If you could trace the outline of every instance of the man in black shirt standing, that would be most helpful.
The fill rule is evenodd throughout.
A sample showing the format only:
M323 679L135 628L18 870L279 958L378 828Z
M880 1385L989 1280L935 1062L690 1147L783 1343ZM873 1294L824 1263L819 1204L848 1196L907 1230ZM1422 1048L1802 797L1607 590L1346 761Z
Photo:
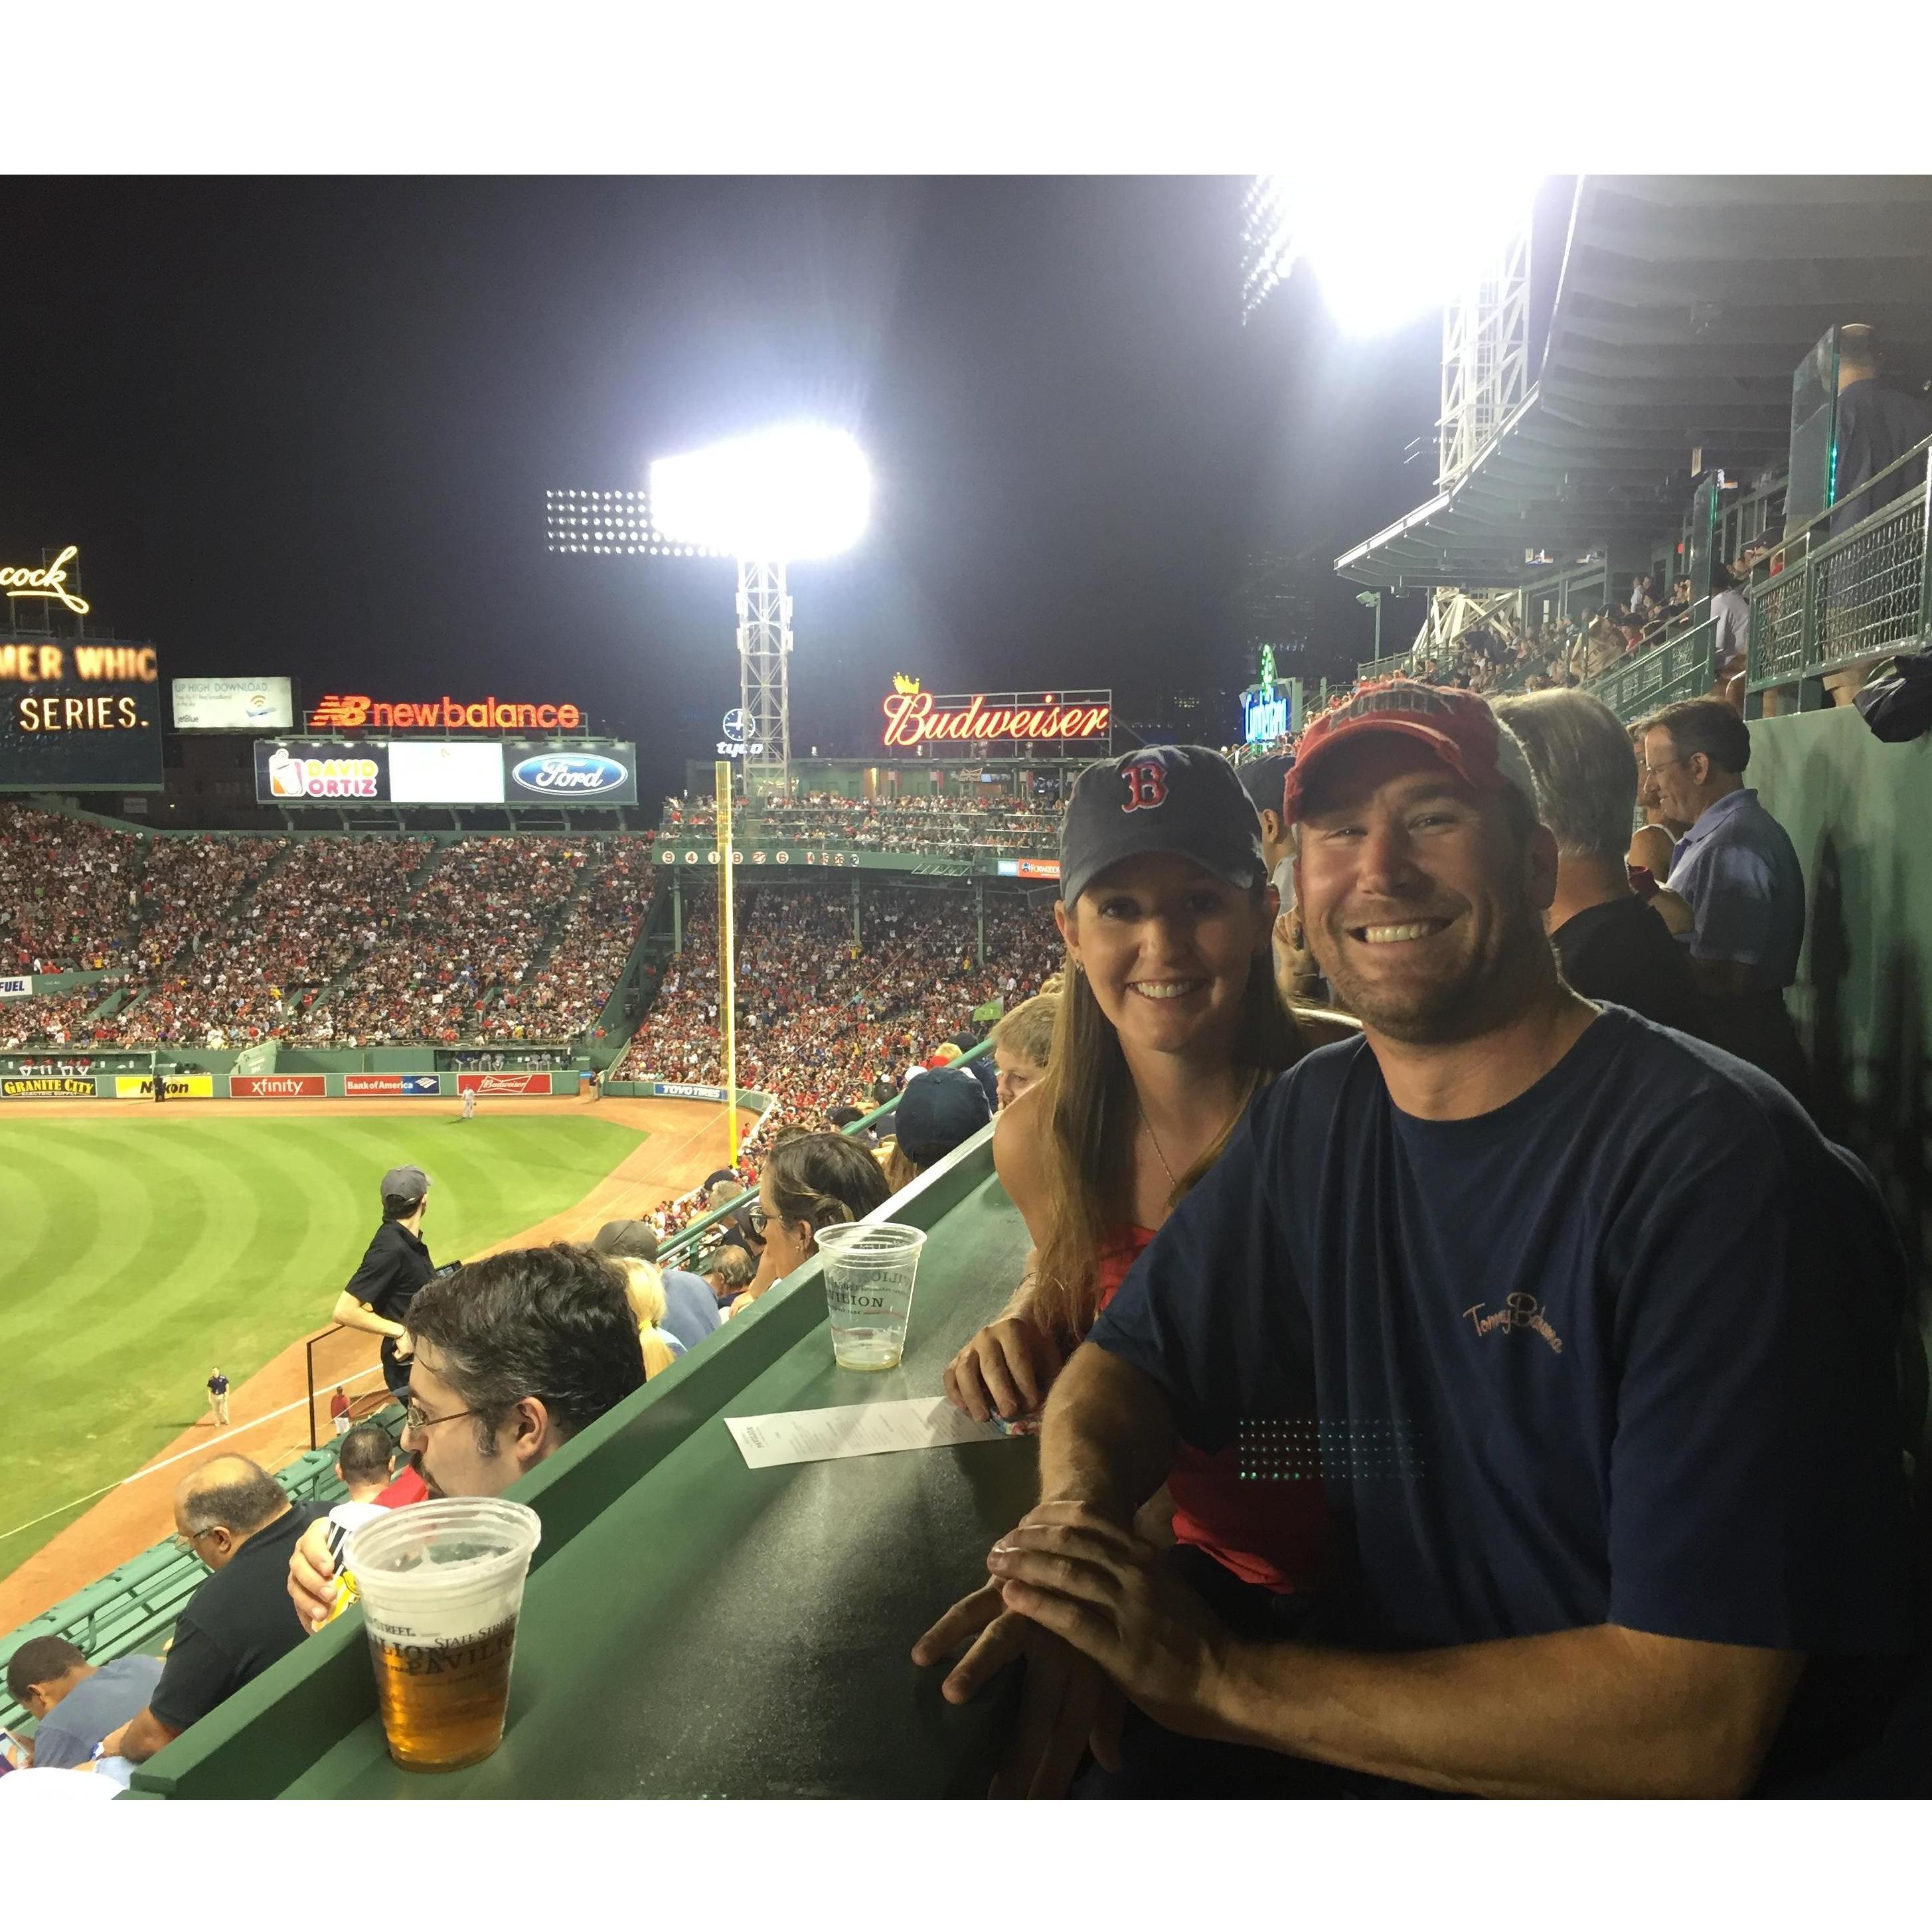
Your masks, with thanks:
M1556 897L1544 916L1566 982L1583 997L1625 1006L1659 1024L1705 1038L1701 999L1687 959L1658 913L1630 887L1625 860L1638 794L1636 770L1626 729L1602 700L1582 690L1557 690L1495 700L1491 706L1520 741L1536 781L1541 818L1555 835L1558 853Z
M1896 501L1923 478L1923 460L1908 465L1876 483L1871 480L1932 432L1932 416L1919 398L1888 386L1880 380L1883 359L1874 330L1868 325L1851 324L1840 328L1837 398L1836 450L1831 535L1835 536Z
M406 1396L411 1346L406 1329L406 1313L416 1292L436 1271L420 1234L430 1182L420 1168L403 1166L386 1172L380 1184L382 1220L352 1278L339 1295L331 1318L341 1325L382 1336L381 1362L386 1386L398 1397Z
M98 1754L140 1762L150 1757L301 1642L304 1632L286 1591L286 1576L295 1542L322 1507L292 1504L272 1476L245 1456L226 1455L210 1460L183 1480L175 1496L174 1510L178 1541L194 1551L211 1572L178 1616L172 1646L147 1706L102 1741Z

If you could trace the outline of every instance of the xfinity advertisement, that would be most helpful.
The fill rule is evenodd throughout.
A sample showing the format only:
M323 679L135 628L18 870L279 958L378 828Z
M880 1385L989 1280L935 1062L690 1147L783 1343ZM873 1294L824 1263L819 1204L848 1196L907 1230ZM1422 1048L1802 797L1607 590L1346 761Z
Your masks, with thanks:
M543 740L352 740L312 739L257 740L255 748L258 801L285 806L379 802L400 805L616 807L638 802L635 746L628 742L608 742L566 746Z

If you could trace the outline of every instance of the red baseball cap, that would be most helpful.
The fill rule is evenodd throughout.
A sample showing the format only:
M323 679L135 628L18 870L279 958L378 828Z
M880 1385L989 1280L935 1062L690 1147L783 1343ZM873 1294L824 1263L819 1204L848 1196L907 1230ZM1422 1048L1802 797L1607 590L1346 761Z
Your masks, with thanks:
M1331 758L1339 746L1373 734L1400 734L1425 746L1474 790L1493 794L1514 787L1534 809L1538 806L1534 779L1522 747L1482 698L1468 692L1401 678L1367 682L1316 717L1305 729L1284 784L1284 819L1290 824L1298 821L1310 772Z

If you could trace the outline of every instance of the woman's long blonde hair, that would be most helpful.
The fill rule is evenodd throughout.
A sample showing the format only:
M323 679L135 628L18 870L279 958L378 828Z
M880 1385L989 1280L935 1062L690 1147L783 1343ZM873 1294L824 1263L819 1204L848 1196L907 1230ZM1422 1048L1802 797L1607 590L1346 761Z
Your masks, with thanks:
M1097 1313L1094 1282L1101 1250L1132 1220L1132 1148L1139 1113L1133 1083L1116 1030L1102 1010L1084 971L1070 961L1056 1016L1050 1064L1036 1088L1043 1118L1041 1177L1046 1232L1037 1250L1033 1295L1034 1318L1070 1345L1083 1339ZM1246 1096L1300 1058L1307 1045L1276 982L1270 948L1264 945L1251 962L1232 1054L1233 1064L1247 1076ZM1169 1200L1171 1208L1217 1160L1244 1108L1238 1108L1216 1142L1179 1178Z
M658 1332L668 1312L668 1301L661 1271L655 1263L635 1256L610 1257L625 1278L626 1298L638 1321L644 1374L646 1381L670 1366L676 1358Z

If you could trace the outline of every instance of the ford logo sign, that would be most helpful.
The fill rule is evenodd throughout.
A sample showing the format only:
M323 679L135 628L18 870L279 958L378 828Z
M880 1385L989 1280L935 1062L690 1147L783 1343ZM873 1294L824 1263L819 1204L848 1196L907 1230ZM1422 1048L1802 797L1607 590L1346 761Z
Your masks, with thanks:
M520 789L545 794L564 794L593 795L622 788L630 776L626 766L617 760L592 753L560 753L534 756L520 761L512 768L512 783Z

